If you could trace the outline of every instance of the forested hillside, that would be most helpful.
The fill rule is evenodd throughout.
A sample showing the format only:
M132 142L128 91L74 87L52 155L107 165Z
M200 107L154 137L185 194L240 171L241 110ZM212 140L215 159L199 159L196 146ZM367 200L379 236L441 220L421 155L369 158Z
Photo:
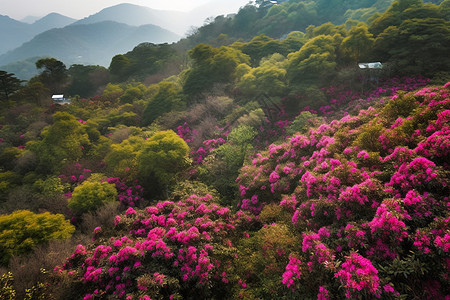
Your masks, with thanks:
M450 82L450 1L290 1L274 5L267 0L243 7L235 17L218 17L176 44L138 44L132 51L114 56L108 68L78 64L67 66L55 58L42 58L35 63L40 74L23 83L12 74L0 70L0 252L0 299L447 299L450 294L449 283ZM64 105L51 102L51 94L64 94L71 102Z

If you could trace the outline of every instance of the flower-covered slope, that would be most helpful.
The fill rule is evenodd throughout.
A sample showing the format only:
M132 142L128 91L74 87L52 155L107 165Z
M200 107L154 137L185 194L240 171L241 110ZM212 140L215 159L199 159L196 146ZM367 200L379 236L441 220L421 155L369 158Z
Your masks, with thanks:
M86 299L178 299L280 298L305 299L379 298L386 299L444 299L450 292L448 287L450 262L449 194L450 148L450 83L440 87L432 87L409 93L400 92L386 102L313 129L307 135L294 135L281 144L269 146L268 150L255 155L249 164L242 169L238 180L241 196L238 211L234 213L210 196L192 196L176 201L165 201L143 210L129 208L124 215L116 217L115 237L103 237L101 227L95 230L94 246L80 246L59 272L78 284L80 296ZM263 271L257 275L255 268Z
M292 213L292 221L302 242L302 248L291 255L282 280L285 285L298 295L327 299L336 297L359 298L389 298L403 294L421 298L434 297L442 299L449 294L448 286L450 262L448 257L450 245L449 209L450 133L450 82L442 87L424 88L416 92L396 94L382 108L362 110L357 116L348 116L311 130L307 135L296 135L279 145L271 145L267 151L256 154L251 164L243 168L238 179L241 193L240 207L258 215L267 203L277 203Z

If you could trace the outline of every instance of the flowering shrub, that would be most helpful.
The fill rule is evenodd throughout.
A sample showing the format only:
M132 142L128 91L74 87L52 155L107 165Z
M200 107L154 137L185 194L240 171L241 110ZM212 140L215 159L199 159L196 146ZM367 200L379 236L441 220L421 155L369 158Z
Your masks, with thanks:
M256 154L251 164L243 167L237 180L240 186L241 198L240 207L256 215L269 203L276 203L292 212L292 221L302 241L302 247L292 253L282 279L283 284L294 294L325 299L334 297L365 298L394 297L400 293L442 298L449 293L444 287L449 271L447 256L449 249L448 219L449 188L448 141L450 116L448 112L450 101L448 97L450 83L441 88L425 88L417 92L405 93L391 97L383 108L361 110L357 116L347 116L310 130L306 135L297 135L280 144L269 145L268 151ZM416 256L411 256L411 246Z
M228 208L219 206L210 195L203 197L193 195L178 202L164 201L143 210L136 210L130 207L123 215L117 216L115 222L117 231L120 235L104 241L100 241L92 247L87 248L80 245L59 272L76 271L74 276L79 276L84 286L85 298L114 296L119 298L132 297L150 297L154 299L162 299L170 296L176 298L195 294L208 297L213 282L217 285L225 285L230 279L226 273L226 259L231 260L234 247L232 241L237 233L237 229L250 223L252 218L241 212L233 215Z

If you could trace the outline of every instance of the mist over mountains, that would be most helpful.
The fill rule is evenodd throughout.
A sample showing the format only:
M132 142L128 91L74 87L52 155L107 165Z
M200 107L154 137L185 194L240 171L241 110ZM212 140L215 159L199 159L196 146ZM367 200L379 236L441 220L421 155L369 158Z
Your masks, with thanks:
M108 66L113 55L131 50L135 46L143 42L158 43L171 43L177 41L193 27L201 26L208 17L237 11L242 0L233 0L226 3L219 3L219 1L213 1L189 12L184 12L152 9L147 7L125 3L106 8L79 21L56 13L52 13L30 24L15 20L7 16L0 15L0 38L3 42L0 46L0 67L11 72L17 71L18 62L34 57L54 57L62 61L67 65L76 64L90 64Z

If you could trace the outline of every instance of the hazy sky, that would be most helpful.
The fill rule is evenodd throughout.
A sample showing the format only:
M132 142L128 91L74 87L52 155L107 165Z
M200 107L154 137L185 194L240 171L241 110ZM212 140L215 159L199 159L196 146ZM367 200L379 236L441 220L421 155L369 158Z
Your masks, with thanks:
M27 16L44 16L52 12L56 12L69 17L80 19L95 13L106 7L122 3L130 3L149 7L157 9L176 10L187 11L206 3L212 0L162 0L158 1L154 0L0 0L0 14L5 15L18 20L22 19ZM242 0L242 6L250 1L248 0Z

